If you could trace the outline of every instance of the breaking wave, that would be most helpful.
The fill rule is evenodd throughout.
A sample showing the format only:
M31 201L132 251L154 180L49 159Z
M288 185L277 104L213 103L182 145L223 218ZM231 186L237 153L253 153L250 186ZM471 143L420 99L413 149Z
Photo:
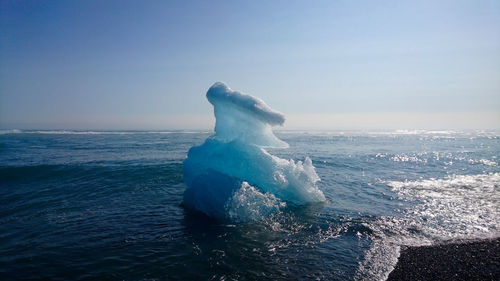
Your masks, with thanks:
M401 200L413 203L413 207L406 209L400 217L381 217L374 221L365 223L367 227L373 230L374 241L372 247L368 252L364 262L360 266L358 279L378 279L385 280L396 264L402 246L418 246L431 245L450 241L495 238L500 236L500 173L490 173L475 175L455 175L442 179L431 179L415 181L390 181L386 184L395 192Z

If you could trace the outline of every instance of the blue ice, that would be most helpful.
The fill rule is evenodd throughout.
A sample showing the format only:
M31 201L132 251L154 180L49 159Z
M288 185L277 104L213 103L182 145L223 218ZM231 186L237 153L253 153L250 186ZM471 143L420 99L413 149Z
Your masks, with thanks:
M270 147L287 148L288 144L275 136L272 130L272 126L284 124L285 118L283 114L272 109L259 98L231 90L225 83L217 82L208 90L206 97L213 106L216 120L215 133L200 146L191 147L183 165L184 181L188 187L184 194L184 205L202 212L209 216L225 220L239 221L258 220L280 210L287 205L301 205L309 203L325 201L325 197L316 184L320 180L310 158L306 157L304 161L286 160L273 155L265 150Z

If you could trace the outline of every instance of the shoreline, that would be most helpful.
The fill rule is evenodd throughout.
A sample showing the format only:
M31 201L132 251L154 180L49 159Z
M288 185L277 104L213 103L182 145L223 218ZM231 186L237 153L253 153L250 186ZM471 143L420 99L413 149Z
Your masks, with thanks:
M394 269L388 276L388 281L403 280L500 280L500 238L488 239L488 240L457 242L446 244L430 246L412 247L402 249L399 259Z

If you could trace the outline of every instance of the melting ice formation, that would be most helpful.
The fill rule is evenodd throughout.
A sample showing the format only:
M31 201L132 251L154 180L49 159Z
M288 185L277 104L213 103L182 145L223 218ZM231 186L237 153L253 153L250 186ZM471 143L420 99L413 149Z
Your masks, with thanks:
M283 114L270 108L261 99L232 90L225 83L217 82L208 90L206 97L213 106L216 119L215 134L211 136L200 146L192 147L189 151L183 167L184 180L188 187L184 194L184 204L188 207L195 209L215 218L237 221L257 220L286 206L286 204L295 205L325 201L325 197L315 184L320 180L310 159L306 157L305 162L282 159L267 152L265 147L274 147L287 148L288 144L279 139L273 134L271 126L284 124L285 118Z

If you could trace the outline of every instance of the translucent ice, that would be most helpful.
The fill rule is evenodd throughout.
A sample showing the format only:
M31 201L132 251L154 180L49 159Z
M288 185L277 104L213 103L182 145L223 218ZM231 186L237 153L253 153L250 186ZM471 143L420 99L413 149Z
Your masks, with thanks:
M244 143L262 146L287 147L286 143L278 139L272 132L271 125L282 125L286 119L282 113L275 111L269 107L260 99L250 95L246 95L236 91L232 91L228 86L220 82L216 82L208 91L206 96L209 101L214 107L214 112L216 119L215 131L217 139L225 142L229 142L237 139Z
M307 156L304 162L282 159L270 154L264 149L268 147L288 147L288 144L277 138L272 132L271 125L282 125L285 119L283 114L272 109L258 98L232 90L223 83L217 82L207 91L207 98L213 106L216 119L215 134L211 136L200 146L192 147L184 164L184 180L188 187L184 194L184 204L213 217L238 221L256 220L282 208L287 204L298 205L326 200L323 194L315 184L320 180L311 161Z

